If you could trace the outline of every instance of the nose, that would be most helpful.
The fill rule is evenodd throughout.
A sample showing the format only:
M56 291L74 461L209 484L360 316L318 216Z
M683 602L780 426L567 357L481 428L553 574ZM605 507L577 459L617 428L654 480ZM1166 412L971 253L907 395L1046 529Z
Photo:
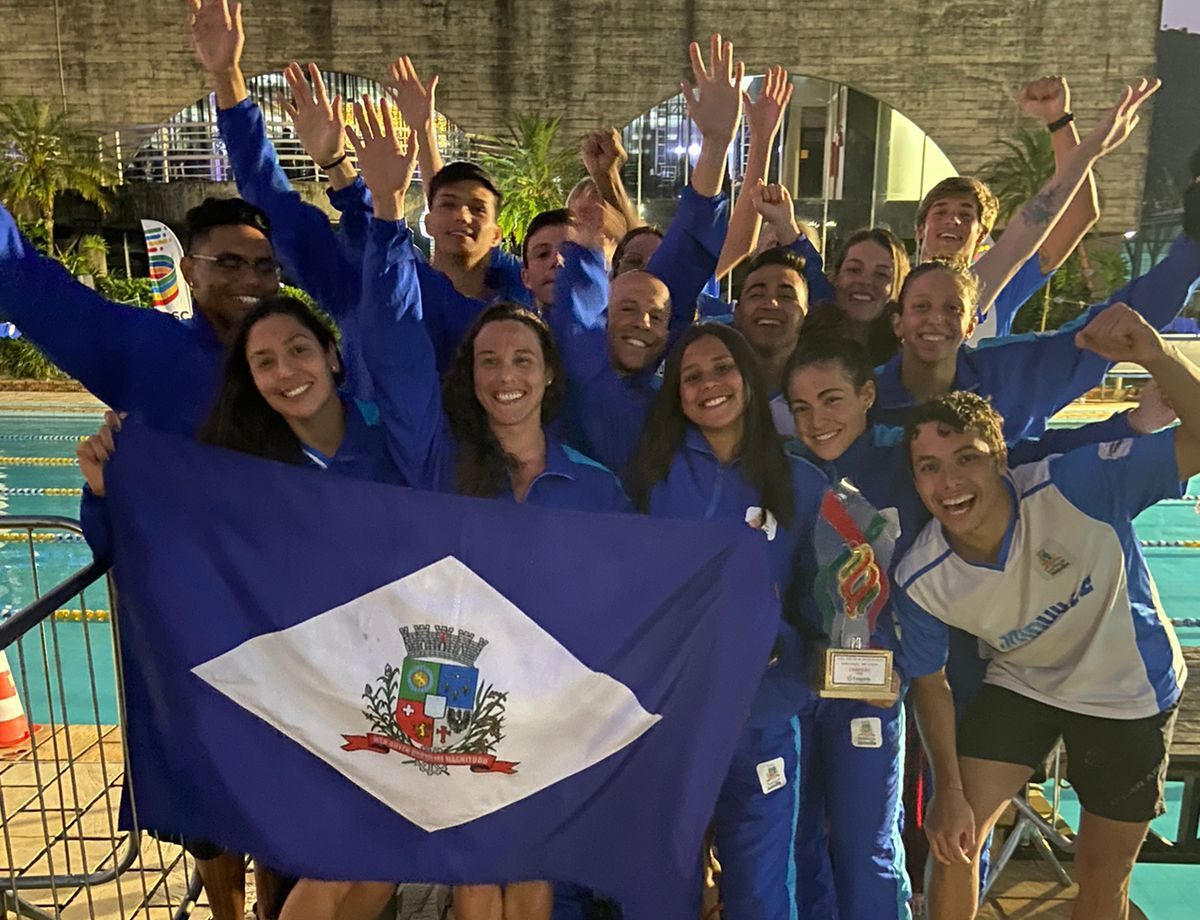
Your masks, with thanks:
M649 330L651 327L651 315L647 312L642 312L639 316L637 323L638 328Z

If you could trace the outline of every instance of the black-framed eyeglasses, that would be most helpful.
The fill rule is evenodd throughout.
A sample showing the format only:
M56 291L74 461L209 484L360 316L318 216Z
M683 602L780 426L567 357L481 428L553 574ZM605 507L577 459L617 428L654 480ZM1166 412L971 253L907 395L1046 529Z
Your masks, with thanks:
M236 254L228 253L215 256L191 253L191 258L212 263L221 271L230 274L238 274L248 267L258 275L279 277L282 268L275 259L267 257L250 261Z

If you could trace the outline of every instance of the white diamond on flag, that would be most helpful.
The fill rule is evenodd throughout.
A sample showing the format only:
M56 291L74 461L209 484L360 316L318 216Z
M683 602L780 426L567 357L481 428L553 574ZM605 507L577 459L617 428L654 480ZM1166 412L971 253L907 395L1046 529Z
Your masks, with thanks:
M590 669L509 600L455 557L449 557L285 630L258 636L193 669L204 681L327 763L383 803L428 832L453 827L501 809L596 764L634 742L661 718L645 710L630 689L610 676Z

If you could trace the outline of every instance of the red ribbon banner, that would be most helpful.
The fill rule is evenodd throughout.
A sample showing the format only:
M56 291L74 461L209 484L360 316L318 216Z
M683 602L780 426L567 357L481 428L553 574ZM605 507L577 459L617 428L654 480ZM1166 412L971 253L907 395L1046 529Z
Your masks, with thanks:
M394 751L425 763L452 766L469 766L473 773L494 773L515 774L519 762L498 761L493 755L460 753L429 752L378 734L370 733L366 735L342 735L347 743L342 746L342 750L354 752L365 750L383 754Z

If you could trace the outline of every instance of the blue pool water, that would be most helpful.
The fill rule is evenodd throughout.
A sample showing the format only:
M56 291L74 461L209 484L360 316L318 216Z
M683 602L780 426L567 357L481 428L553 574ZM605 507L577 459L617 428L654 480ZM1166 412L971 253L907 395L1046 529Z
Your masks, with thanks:
M43 634L49 660L61 659L67 722L112 724L116 722L115 672L109 624L61 621ZM98 414L53 415L0 413L0 457L74 457L74 438L94 433L101 420ZM0 462L0 514L51 514L77 518L79 497L4 494L2 489L78 488L83 484L77 466L14 466ZM1200 618L1200 549L1153 547L1144 550L1168 614L1175 618ZM1138 865L1133 875L1133 899L1153 920L1196 915L1188 894L1200 881L1200 867ZM30 692L25 702L32 721L50 721L50 706L54 708L54 721L64 721L62 697L54 667L48 684L43 665L43 638L35 631L20 643ZM0 542L0 617L19 609L35 599L29 573L30 544ZM1174 504L1151 507L1137 521L1141 538L1169 541L1200 539L1200 515L1192 505ZM37 543L33 548L43 591L90 562L90 553L84 543ZM1169 811L1155 825L1170 837L1177 819L1181 787L1171 783L1167 792ZM1069 824L1078 827L1078 805L1069 789L1064 791L1064 809ZM89 607L108 608L107 595L99 584L86 597ZM1179 628L1181 642L1200 646L1200 628ZM23 682L18 670L22 661L15 649L7 650L19 691ZM1189 484L1188 494L1200 494L1199 476ZM89 653L95 677L95 703L88 668Z

